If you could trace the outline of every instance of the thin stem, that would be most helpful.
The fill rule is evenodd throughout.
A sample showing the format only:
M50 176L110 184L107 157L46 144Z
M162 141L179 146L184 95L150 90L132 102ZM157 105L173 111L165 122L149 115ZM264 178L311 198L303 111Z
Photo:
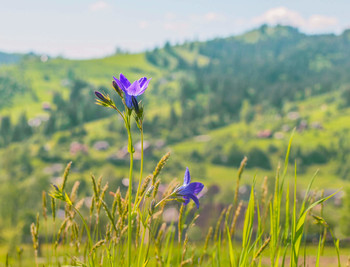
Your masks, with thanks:
M84 218L77 208L73 205L71 205L72 207L77 213L80 217L83 223L86 230L89 242L88 245L89 243L89 248L90 250L93 246L93 245L91 237L89 228ZM94 266L94 262L93 259L90 259L92 264L92 266Z
M132 139L130 123L130 115L128 115L127 120L126 126L128 133L128 145L130 156L130 163L129 180L128 195L129 193L128 204L128 266L131 266L131 243L132 239L131 218L131 212L132 192L132 182L133 162L133 152Z
M142 121L141 124L141 128L140 126L141 136L141 159L140 172L140 176L137 191L135 200L134 211L137 209L140 202L136 203L137 199L138 200L140 188L141 186L142 177L143 173L143 168L144 150L143 144L144 142L143 130Z
M156 209L161 203L162 203L170 198L170 197L174 197L174 194L171 194L169 195L158 202L155 206Z
M143 254L143 247L145 236L147 230L148 220L150 219L150 215L148 214L146 219L145 224L143 224L144 229L142 234L142 238L140 247L138 259L138 263L137 266L139 267L141 262L141 258ZM142 218L141 219L142 221Z
M112 108L116 110L120 115L124 120L124 117L120 110L115 106L112 106Z

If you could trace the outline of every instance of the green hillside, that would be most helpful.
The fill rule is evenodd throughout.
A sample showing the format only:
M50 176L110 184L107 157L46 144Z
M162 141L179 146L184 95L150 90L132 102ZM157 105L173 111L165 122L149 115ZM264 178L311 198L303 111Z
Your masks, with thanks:
M291 132L296 129L290 161L291 165L297 162L300 186L305 187L316 170L320 169L316 183L317 187L331 189L346 188L350 180L350 143L349 139L350 121L350 30L338 35L326 35L308 36L291 27L262 27L241 36L171 46L168 42L164 47L138 54L119 54L100 59L88 60L71 60L59 58L50 58L46 61L35 55L23 57L19 63L0 66L0 120L0 182L0 238L28 241L27 227L40 205L41 191L47 188L59 178L66 163L73 161L72 183L76 178L82 181L80 194L87 194L90 174L103 175L112 188L123 187L122 179L127 175L127 161L122 155L126 133L114 113L94 104L94 90L100 90L110 94L118 102L111 83L112 77L124 73L131 81L144 76L153 78L142 100L145 106L145 140L149 141L148 160L145 167L149 173L161 156L168 151L172 152L165 181L177 177L182 178L184 167L189 166L194 177L202 180L208 187L215 184L221 187L221 193L215 196L215 201L228 202L233 193L235 172L242 158L248 156L248 164L242 183L250 183L255 175L260 182L266 175L270 179L275 175L277 163L282 163ZM22 227L23 232L7 234L1 232L10 225ZM341 211L331 217L336 220L342 217ZM342 233L348 236L350 229L343 229Z

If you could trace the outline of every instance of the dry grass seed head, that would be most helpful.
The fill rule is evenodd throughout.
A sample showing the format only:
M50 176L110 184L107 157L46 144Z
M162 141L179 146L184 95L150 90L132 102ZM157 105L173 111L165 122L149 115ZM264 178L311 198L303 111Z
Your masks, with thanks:
M75 182L72 188L70 198L73 203L75 202L77 195L77 193L80 183L79 181L75 181Z
M243 203L243 201L240 201L240 202L235 212L235 214L231 225L230 232L231 237L234 234L237 221L238 218L241 212L242 207Z
M152 185L154 185L158 176L166 163L170 156L170 152L168 152L168 153L164 155L158 163L153 173L152 181Z
M65 188L69 173L71 168L72 162L71 160L67 165L64 172L62 182L61 191L63 192Z

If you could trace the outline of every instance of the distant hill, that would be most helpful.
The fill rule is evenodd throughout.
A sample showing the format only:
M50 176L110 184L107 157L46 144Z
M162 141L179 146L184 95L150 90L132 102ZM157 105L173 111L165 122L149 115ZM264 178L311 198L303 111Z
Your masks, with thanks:
M3 64L9 64L18 63L20 60L22 56L23 55L18 54L8 53L0 52L0 65Z
M200 177L208 185L216 183L222 187L223 196L231 196L233 172L244 156L248 156L247 171L242 179L242 183L250 181L258 173L257 179L274 176L277 164L283 161L290 134L293 128L297 130L290 157L291 165L297 162L300 183L305 186L316 169L321 169L317 183L320 187L337 188L349 184L350 178L350 74L350 29L340 34L306 35L291 27L279 26L273 27L263 26L242 35L215 39L204 42L188 42L178 46L167 43L164 47L137 54L119 54L99 59L83 60L72 60L61 58L48 58L44 61L38 56L7 55L7 62L21 62L21 64L8 64L0 66L0 155L4 159L0 167L0 180L4 185L0 195L0 203L19 197L23 213L38 205L42 190L59 176L64 164L72 160L74 168L73 178L89 182L90 173L106 174L112 188L122 185L122 178L128 175L127 161L121 156L125 150L125 132L121 121L116 118L112 110L107 110L95 105L94 89L109 93L120 104L111 84L113 77L123 73L132 81L143 76L152 77L149 88L141 98L145 109L145 139L149 142L148 159L145 170L151 172L159 157L170 148L173 152L164 179L182 176L184 167L189 166L196 177ZM18 214L9 212L6 204L0 211L3 216L16 222ZM96 144L108 144L104 150L95 150ZM140 138L135 130L135 143ZM13 207L21 206L17 203L13 202Z

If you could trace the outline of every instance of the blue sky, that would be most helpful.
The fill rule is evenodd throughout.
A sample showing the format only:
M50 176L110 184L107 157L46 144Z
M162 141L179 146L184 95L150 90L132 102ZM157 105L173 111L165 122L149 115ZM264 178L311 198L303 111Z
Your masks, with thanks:
M273 25L280 23L297 27L303 32L312 34L319 33L340 33L345 29L350 27L350 0L327 1L323 0L295 0L291 1L257 0L252 1L218 0L214 1L206 0L149 0L145 1L137 0L121 1L99 0L63 0L59 1L49 0L14 0L8 1L0 0L0 51L11 52L24 52L33 51L37 53L44 53L54 56L60 55L71 58L83 58L100 57L113 53L117 46L132 52L140 51L162 45L168 40L173 43L182 42L186 40L205 40L213 38L239 34L265 23Z

